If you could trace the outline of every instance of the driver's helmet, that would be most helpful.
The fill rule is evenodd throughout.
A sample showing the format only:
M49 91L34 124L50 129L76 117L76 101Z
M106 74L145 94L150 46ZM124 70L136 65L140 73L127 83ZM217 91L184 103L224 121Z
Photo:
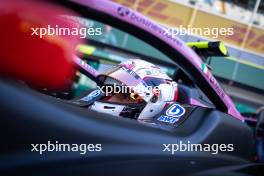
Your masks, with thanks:
M94 102L90 108L95 111L114 115L114 116L138 119L139 120L146 121L151 120L154 116L158 114L167 106L169 102L176 101L178 96L178 92L177 83L173 81L170 77L157 66L145 61L137 59L132 60L128 60L119 64L120 65L115 66L104 73L98 76L100 90L103 96L99 100Z

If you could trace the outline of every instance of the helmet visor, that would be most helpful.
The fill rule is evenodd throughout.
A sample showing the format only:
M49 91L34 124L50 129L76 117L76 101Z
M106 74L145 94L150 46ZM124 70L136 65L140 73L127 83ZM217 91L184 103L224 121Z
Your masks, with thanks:
M142 99L148 102L151 97L152 97L152 93L144 80L141 79L136 73L131 70L128 69L121 66L120 66L113 68L106 72L106 73L99 76L99 79L104 87L106 91L106 95L112 94L113 98L109 100L113 101L117 101L117 99L118 99L123 96L123 98L127 101L129 97L129 101L130 103L133 99L133 102L137 102L141 100ZM122 94L122 96L121 95L117 94ZM108 91L111 90L111 92ZM113 88L110 87L112 86Z

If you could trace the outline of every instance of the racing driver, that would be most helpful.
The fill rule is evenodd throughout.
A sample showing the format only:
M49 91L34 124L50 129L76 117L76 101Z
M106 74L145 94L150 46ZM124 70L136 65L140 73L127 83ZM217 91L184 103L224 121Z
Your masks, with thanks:
M185 108L176 102L178 97L178 90L177 83L173 80L157 66L143 60L136 59L132 60L128 60L115 66L103 73L98 75L98 85L97 89L92 91L74 103L84 104L94 111L102 113L110 114L114 116L128 118L136 119L141 122L152 122L155 120L163 123L172 124L176 123L185 113Z

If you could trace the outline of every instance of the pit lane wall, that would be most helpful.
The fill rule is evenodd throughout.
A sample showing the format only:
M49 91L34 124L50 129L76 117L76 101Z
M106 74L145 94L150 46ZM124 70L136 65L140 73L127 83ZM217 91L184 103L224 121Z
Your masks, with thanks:
M189 6L166 0L113 0L113 1L129 7L133 9L138 11L148 17L168 27L175 28L181 26L187 29L189 24L194 28L202 28L200 29L208 28L212 29L213 28L233 28L234 34L231 36L226 35L222 36L220 34L217 38L211 35L202 36L200 37L215 40L219 40L224 41L227 45L231 47L231 54L235 57L241 59L247 60L256 64L264 66L264 29L253 25L250 30L244 46L243 45L243 41L246 36L246 32L248 28L248 24L239 22L231 19L232 17L217 14L209 13L198 8L196 12L193 6ZM192 39L192 37L187 39L189 41L196 40L196 37Z

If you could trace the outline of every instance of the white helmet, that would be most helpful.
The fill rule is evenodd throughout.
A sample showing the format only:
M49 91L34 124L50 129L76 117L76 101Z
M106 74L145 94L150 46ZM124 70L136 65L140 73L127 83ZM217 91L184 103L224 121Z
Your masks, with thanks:
M152 119L152 118L163 110L169 102L176 101L178 96L178 92L177 83L175 82L165 73L157 66L145 61L136 59L134 60L130 60L121 63L102 74L98 76L99 83L99 87L103 96L99 100L94 102L90 108L95 111L110 114L121 117L133 118L137 119L141 121L147 121Z

